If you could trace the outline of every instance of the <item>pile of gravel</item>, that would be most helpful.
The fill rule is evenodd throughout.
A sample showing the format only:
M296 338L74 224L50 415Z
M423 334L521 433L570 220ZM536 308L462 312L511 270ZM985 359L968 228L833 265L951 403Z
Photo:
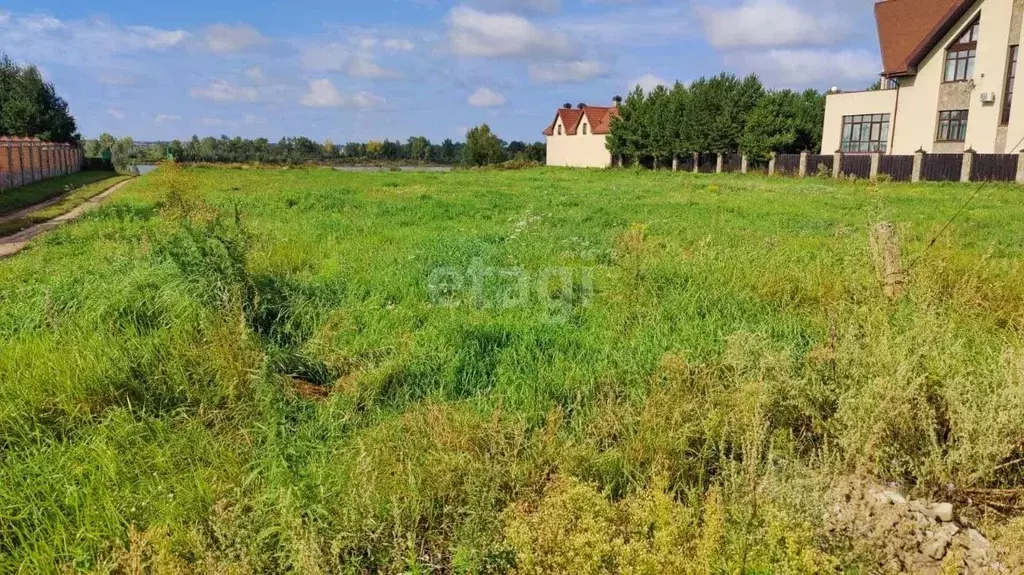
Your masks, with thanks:
M958 520L953 504L943 502L929 502L921 500L909 500L897 490L852 480L836 487L833 492L835 502L825 515L825 527L832 536L850 541L862 553L879 559L878 567L885 572L935 574L944 572L979 573L1009 573L1014 570L999 562L999 554L990 541L977 530Z

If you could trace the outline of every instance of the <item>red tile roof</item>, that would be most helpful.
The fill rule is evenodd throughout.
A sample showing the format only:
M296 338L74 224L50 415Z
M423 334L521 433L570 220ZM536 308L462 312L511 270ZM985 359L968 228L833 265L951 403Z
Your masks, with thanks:
M968 10L974 4L974 0L885 0L874 5L883 63L883 75L902 75L915 72L915 68L934 46Z
M551 124L543 131L544 135L549 136L554 135L556 125L560 117L568 135L576 135L580 123L585 114L591 129L591 134L602 135L610 133L611 118L618 115L618 107L602 107L585 105L582 109L578 108L560 108Z

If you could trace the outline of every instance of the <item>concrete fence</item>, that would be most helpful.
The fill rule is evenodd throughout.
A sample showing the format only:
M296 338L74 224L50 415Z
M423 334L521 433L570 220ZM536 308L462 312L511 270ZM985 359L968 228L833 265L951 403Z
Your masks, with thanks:
M1024 152L1017 154L979 154L970 149L961 154L929 154L922 150L912 155L886 155L881 153L853 154L836 153L825 155L806 152L799 154L773 154L767 164L767 170L755 167L756 163L745 156L730 154L698 154L673 160L672 170L697 173L757 173L798 177L817 176L876 180L883 177L893 181L921 182L926 181L954 181L963 182L984 181L1024 183Z
M68 144L51 143L29 138L0 138L0 192L16 188L42 180L80 171L83 163L83 154L79 147Z

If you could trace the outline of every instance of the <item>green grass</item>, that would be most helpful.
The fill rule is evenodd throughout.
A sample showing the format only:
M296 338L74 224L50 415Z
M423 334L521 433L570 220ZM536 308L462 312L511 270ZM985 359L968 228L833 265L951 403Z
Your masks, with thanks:
M1020 187L990 185L911 270L905 298L889 302L879 284L867 232L878 221L897 223L905 263L920 255L974 188L955 185L878 184L623 171L470 171L445 174L346 174L325 170L167 169L132 181L117 198L0 265L0 571L151 568L171 571L302 572L603 572L631 567L638 572L816 572L857 567L862 559L818 532L827 482L857 472L902 482L912 490L1024 487L1020 459L1024 428L1024 243Z
M73 174L52 178L0 193L0 217L45 201L69 192L73 190L115 177L116 173L103 171L83 171Z
M127 180L130 176L115 176L76 188L58 202L33 212L22 217L0 222L0 237L13 234L37 224L48 221L70 212L90 199L104 192L120 182Z

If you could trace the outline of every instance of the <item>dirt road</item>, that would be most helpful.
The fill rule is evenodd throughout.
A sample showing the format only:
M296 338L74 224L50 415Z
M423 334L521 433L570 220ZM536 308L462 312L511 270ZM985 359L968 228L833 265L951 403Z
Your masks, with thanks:
M30 241L39 235L68 222L73 221L89 211L95 208L107 198L132 180L125 180L92 198L69 212L46 222L38 224L13 235L0 238L0 258L8 257L19 252L27 246ZM19 212L23 215L47 206L45 201L44 203Z

